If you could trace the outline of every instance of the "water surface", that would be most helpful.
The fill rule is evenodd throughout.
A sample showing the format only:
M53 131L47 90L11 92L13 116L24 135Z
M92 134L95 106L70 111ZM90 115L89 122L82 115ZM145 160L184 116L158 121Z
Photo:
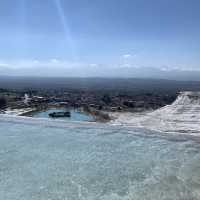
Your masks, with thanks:
M71 117L63 117L58 119L60 119L70 121L94 121L94 117L92 115L88 115L84 113L79 112L79 111L74 109L70 109L71 115ZM35 112L31 115L34 117L41 118L50 118L49 115L50 113L55 112L64 112L67 110L64 108L50 108L50 109L43 111Z
M156 133L139 129L132 129L108 126L104 125L76 127L70 128L55 128L48 126L19 124L8 122L0 122L0 198L6 200L65 200L140 200L200 200L200 144L190 139L174 136L160 136Z

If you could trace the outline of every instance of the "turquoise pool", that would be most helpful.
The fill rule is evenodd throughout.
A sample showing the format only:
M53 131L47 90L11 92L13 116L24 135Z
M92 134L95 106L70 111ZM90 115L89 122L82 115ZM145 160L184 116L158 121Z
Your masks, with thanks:
M60 118L60 119L70 121L94 121L94 117L92 115L88 115L80 112L77 110L73 109L69 110L71 111L71 115L70 119L69 117ZM50 118L49 115L49 113L55 112L59 112L66 111L66 109L62 108L52 108L45 111L42 111L36 112L32 114L33 117L42 118Z
M190 138L174 135L168 135L140 129L132 129L105 125L77 124L68 122L69 126L65 125L62 127L60 122L56 124L52 119L44 122L37 120L32 125L31 118L29 124L21 118L15 120L12 118L7 122L0 117L0 199L5 200L65 200L161 200L200 200L200 145L197 138Z

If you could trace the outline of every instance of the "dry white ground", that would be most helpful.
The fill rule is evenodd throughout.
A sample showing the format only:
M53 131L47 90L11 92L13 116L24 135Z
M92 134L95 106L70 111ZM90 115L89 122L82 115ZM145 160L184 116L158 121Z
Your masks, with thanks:
M155 130L165 132L176 132L195 135L200 133L200 92L181 92L175 101L170 105L168 105L157 110L152 112L140 113L112 113L115 118L111 123L115 125L125 125L137 127L141 127Z

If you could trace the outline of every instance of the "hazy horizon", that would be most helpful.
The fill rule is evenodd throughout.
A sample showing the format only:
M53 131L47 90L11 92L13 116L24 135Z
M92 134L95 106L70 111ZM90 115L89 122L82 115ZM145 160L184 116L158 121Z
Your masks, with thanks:
M178 69L170 70L163 70L156 68L136 68L118 69L108 68L105 70L99 69L95 69L97 68L87 71L83 70L82 68L74 69L73 68L67 69L61 69L56 71L48 69L46 67L39 69L35 68L31 69L5 69L0 69L0 77L32 77L63 78L116 78L120 78L124 79L128 78L141 79L156 79L184 81L199 81L200 79L200 71L198 70L195 71L191 70L176 70Z

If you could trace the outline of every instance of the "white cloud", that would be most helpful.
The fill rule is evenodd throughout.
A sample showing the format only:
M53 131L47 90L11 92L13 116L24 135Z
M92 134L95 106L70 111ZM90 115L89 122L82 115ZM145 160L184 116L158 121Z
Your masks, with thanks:
M54 58L55 59L51 59L50 62L53 63L59 63L59 60Z
M92 63L88 66L95 67L99 66L97 65L99 64Z
M130 54L124 54L122 57L126 59L127 58L129 58L133 56Z
M124 64L120 66L126 68L131 68L133 66L131 64L127 63Z
M8 63L4 61L0 61L0 67L9 67L9 63Z
M63 75L75 76L76 74L82 76L99 76L103 74L105 76L115 76L112 74L116 74L119 76L123 75L123 73L137 71L144 70L148 69L148 72L154 71L158 72L158 70L162 71L166 73L173 71L179 72L184 71L200 71L200 69L195 68L183 67L177 67L164 65L162 66L151 66L153 67L142 66L134 62L130 62L133 60L127 59L134 55L126 54L120 57L121 58L119 62L112 63L106 64L96 63L88 62L90 63L82 62L72 62L62 59L54 58L50 58L46 60L42 60L35 58L31 59L11 60L13 61L5 60L0 60L0 72L5 71L5 73L10 74L34 75L38 75L42 74L46 76L46 75L57 76L65 76ZM123 60L123 57L128 58Z
M33 60L34 65L35 64L39 64L41 62L38 60Z

